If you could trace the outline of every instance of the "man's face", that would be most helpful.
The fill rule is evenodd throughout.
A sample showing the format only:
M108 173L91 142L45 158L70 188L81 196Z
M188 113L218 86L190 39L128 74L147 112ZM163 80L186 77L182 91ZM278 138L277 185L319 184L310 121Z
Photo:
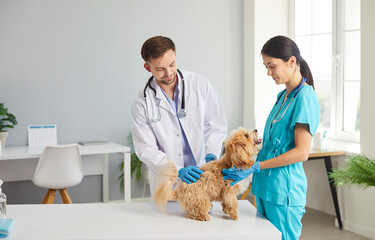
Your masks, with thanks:
M176 81L177 66L176 61L176 55L174 51L172 50L168 50L164 55L158 58L152 59L145 63L144 66L147 71L151 72L158 83L160 85L170 85L175 83Z

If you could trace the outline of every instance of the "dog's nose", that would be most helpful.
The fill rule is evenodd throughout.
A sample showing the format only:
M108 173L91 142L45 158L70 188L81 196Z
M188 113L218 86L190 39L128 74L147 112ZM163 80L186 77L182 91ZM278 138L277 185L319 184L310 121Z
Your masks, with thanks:
M254 129L254 132L257 133L258 132L257 129Z

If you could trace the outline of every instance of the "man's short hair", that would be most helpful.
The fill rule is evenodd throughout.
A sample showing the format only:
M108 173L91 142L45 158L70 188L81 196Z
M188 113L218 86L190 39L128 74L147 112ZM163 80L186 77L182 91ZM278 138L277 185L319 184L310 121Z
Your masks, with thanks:
M147 62L152 59L158 58L164 55L168 50L173 50L175 53L175 45L173 41L170 38L162 36L154 36L156 37L152 37L145 41L142 47L141 51L141 55L145 62Z

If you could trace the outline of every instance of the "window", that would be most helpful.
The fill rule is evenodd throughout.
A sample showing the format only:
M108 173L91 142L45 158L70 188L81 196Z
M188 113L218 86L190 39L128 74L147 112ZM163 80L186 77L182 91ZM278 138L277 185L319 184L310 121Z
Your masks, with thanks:
M328 130L329 136L345 140L355 141L359 142L360 109L360 1L356 0L293 0L294 14L293 24L295 40L300 49L302 57L306 60L310 67L314 78L315 89L319 99L321 110L320 130Z

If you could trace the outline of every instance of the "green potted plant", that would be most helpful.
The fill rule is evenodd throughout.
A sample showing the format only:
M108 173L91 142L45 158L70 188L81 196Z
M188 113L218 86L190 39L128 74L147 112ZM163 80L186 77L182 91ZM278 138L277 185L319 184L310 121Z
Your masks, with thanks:
M352 185L357 187L361 189L365 189L375 185L375 160L363 155L355 155L350 158L348 162L348 166L343 170L335 169L333 171L330 175L330 179L331 178L335 180L335 184L341 186L348 185Z
M131 178L135 174L137 181L141 181L143 178L142 167L144 164L137 156L134 151L132 154L131 152ZM124 162L122 161L120 165L119 163L119 168L121 173L119 177L118 176L118 180L120 183L120 188L123 192L124 188ZM132 136L131 132L128 137L128 141L130 145L133 145Z
M17 125L17 121L15 116L13 114L9 113L7 108L4 107L4 103L0 103L0 132L1 148L4 149L6 141L8 134L7 128L14 128L15 125Z

